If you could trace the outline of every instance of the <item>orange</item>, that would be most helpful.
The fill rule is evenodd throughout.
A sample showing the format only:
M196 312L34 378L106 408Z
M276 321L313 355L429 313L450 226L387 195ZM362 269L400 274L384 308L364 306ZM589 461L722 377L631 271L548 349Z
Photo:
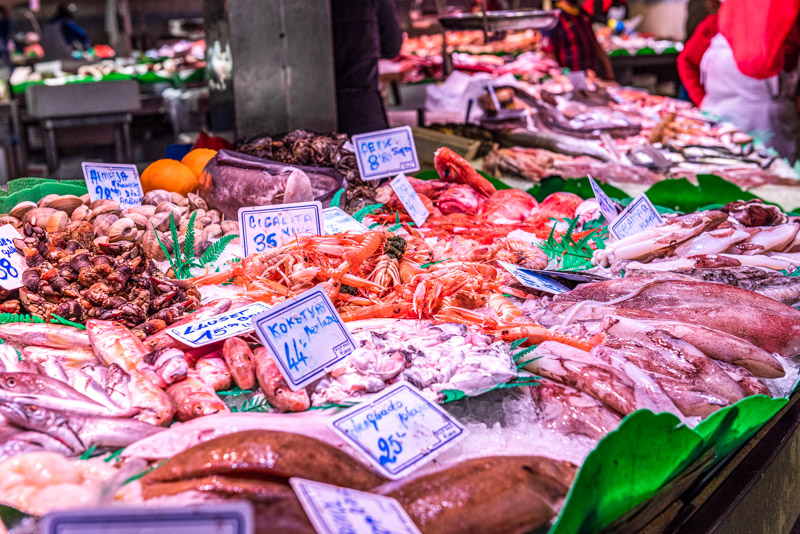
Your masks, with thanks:
M185 165L191 169L195 176L199 178L209 160L211 160L218 152L214 150L205 148L198 148L187 153L181 161Z
M162 189L173 192L177 192L183 195L196 191L198 187L198 181L191 169L179 161L170 159L162 159L156 161L147 167L141 175L141 184L145 193L151 190L158 189Z

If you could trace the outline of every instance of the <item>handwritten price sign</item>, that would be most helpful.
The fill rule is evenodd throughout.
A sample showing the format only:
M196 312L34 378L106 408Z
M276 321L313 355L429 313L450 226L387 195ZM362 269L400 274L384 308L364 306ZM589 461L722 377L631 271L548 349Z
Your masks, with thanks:
M331 207L323 210L323 218L326 235L330 235L347 232L364 233L368 228L347 213L339 208L335 207Z
M256 302L210 318L180 325L166 330L167 334L184 344L193 347L197 347L220 341L253 330L251 318L271 308L267 304Z
M623 239L641 232L651 227L661 225L663 221L653 204L645 194L643 192L631 201L631 202L608 227L612 236L619 240Z
M239 226L241 233L244 256L261 252L280 246L295 235L304 233L318 235L323 232L322 209L321 203L317 201L290 204L240 208L238 212Z
M417 172L420 167L412 132L409 126L402 127L355 135L352 139L354 145L357 162L361 178L366 181L384 178L403 172Z
M419 196L413 188L405 175L401 173L389 183L391 187L414 222L417 227L421 226L428 218L429 212Z
M355 350L355 344L334 306L321 286L317 286L297 297L285 301L253 319L253 323L256 333L264 345L270 349L276 363L291 389L296 390L317 379L327 368L343 359Z
M417 527L397 500L392 498L300 478L290 478L289 482L315 529L318 534L338 534L342 533L357 534L419 534Z
M356 406L345 411L331 423L333 430L357 448L386 476L393 479L401 478L428 460L433 459L433 455L465 435L465 428L440 407L426 399L418 390L408 383L401 382L386 390L369 404Z
M141 205L143 194L138 171L135 165L82 162L82 168L88 191L91 200L108 199L117 201L123 210L129 207Z
M0 229L0 287L7 290L16 289L22 287L22 274L27 267L26 263L23 257L16 248L13 242L14 239L21 239L22 237L12 225L3 225Z

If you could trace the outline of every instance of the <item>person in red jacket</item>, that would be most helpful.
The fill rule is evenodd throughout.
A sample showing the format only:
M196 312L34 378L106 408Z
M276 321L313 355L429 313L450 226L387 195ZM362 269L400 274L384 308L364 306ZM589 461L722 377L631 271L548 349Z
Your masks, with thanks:
M719 0L708 0L705 5L710 14L698 24L692 35L686 43L683 50L678 56L677 65L680 78L692 103L699 108L705 96L705 90L702 82L700 65L703 57L710 45L711 41L718 32L717 13L720 4Z

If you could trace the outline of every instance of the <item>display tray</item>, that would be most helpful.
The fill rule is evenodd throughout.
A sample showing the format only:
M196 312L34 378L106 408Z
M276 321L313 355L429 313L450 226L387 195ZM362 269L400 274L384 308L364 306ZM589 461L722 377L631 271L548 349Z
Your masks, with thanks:
M558 20L558 10L532 10L528 11L487 11L485 19L483 13L462 13L438 17L440 24L446 30L481 30L494 31L534 29L539 30L548 30L553 28ZM486 19L486 27L483 26Z

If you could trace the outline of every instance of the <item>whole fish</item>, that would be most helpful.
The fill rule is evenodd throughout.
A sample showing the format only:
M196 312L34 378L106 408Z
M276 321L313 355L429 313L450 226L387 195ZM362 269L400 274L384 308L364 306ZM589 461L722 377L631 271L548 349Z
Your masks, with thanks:
M72 413L90 416L119 416L118 413L109 413L108 409L92 401L88 402L82 400L61 398L45 395L12 393L4 390L0 390L0 400L11 402L26 402L37 406L46 409L68 411ZM126 416L133 415L134 411L122 415Z
M202 306L192 313L184 315L181 319L171 324L169 329L198 320L205 319L225 312L231 307L232 303L231 299L226 298L222 298L210 302ZM190 347L178 341L163 330L146 338L144 342L147 348L151 351L163 348L177 348L186 349Z
M119 406L114 403L103 386L82 370L73 370L69 368L65 368L69 384L76 390L97 403L105 407L111 414L116 415L122 411Z
M321 441L301 435L276 431L252 430L227 435L200 444L171 458L158 468L142 478L143 485L215 475L231 476L241 478L261 478L288 482L289 477L298 477L360 490L370 490L386 480L349 455Z
M112 321L106 321L91 319L85 323L92 349L97 358L107 366L115 363L129 372L140 368L144 363L144 358L149 352L141 341L128 329L120 323Z
M253 360L253 353L248 344L242 339L238 337L233 337L228 339L223 343L222 352L223 357L228 366L234 382L241 390L251 390L255 384L255 370Z
M233 384L232 376L223 358L211 356L202 358L196 364L195 369L201 380L210 386L216 391L221 391L230 389Z
M91 416L44 408L32 402L0 400L0 412L9 422L26 429L45 433L57 439L77 453L85 451L93 446L102 447L124 447L138 440L164 430L157 426L125 418Z
M47 376L32 373L12 372L4 372L0 374L0 391L16 394L37 395L41 395L65 399L70 399L80 401L91 404L100 404L63 382Z
M256 375L259 385L270 404L281 411L294 412L306 411L310 406L310 399L306 390L302 388L293 392L289 387L273 359L269 350L264 347L258 347L253 353L253 359L255 363Z
M68 383L68 378L65 371L58 359L45 359L36 364L40 373L59 381L66 383Z
M176 406L178 420L185 421L197 417L220 413L230 412L230 410L216 394L213 388L204 382L195 370L191 370L185 379L167 387L168 394Z
M31 345L61 349L92 349L87 333L75 327L48 323L9 323L0 325L0 338L4 339L23 346Z
M129 377L128 384L128 396L131 406L140 412L134 417L139 421L156 425L165 425L169 423L175 413L175 407L169 395L161 388L139 371L134 369L127 373Z
M222 413L171 425L165 432L142 440L130 446L123 451L122 456L128 458L142 458L150 460L156 460L174 456L183 451L217 437L247 430L264 430L283 431L307 436L324 442L331 446L341 449L347 449L347 444L327 426L328 417L321 411L311 411L300 414L290 414L270 413L268 417L258 413Z
M489 532L495 534L529 532L547 525L557 513L576 473L577 466L543 457L506 456L478 458L466 461L444 470L386 484L374 491L397 499L424 534L474 533Z
M0 369L9 372L35 372L35 365L25 359L21 359L19 354L15 348L5 344L0 344Z
M131 408L131 402L129 388L131 378L129 374L116 364L113 364L107 368L107 370L104 384L106 392L111 400L117 405L124 409Z
M48 360L56 360L63 366L69 366L75 368L80 368L84 365L89 364L98 364L99 362L91 349L54 349L32 346L23 348L22 352L24 359L39 364Z

